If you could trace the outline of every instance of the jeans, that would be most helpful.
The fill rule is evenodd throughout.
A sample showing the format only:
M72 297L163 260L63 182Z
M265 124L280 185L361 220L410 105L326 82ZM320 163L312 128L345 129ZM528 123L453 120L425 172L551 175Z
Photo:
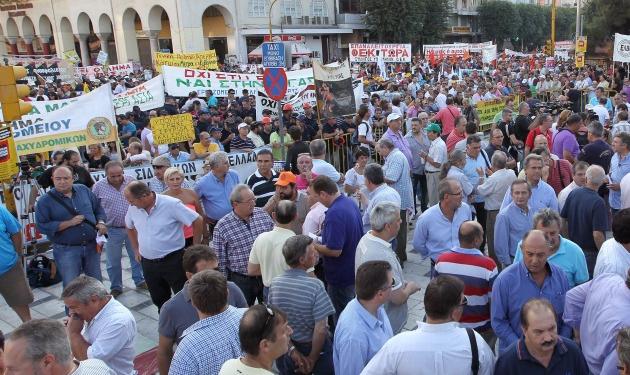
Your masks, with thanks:
M486 220L486 233L487 239L488 255L494 260L498 267L500 267L500 262L497 257L494 248L494 229L496 221L496 218L498 214L499 210L489 210L485 212L487 213Z
M328 284L327 291L335 309L335 314L333 318L333 322L335 325L339 318L339 317L343 310L346 306L355 296L355 284L343 287L339 287Z
M427 211L428 200L427 179L425 174L412 174L412 181L414 200L414 213L417 214L416 201L418 197L420 198L421 212Z
M594 270L596 263L598 253L597 251L593 251L583 250L586 259L588 271L589 273L589 278L592 279L593 277Z
M69 246L58 244L53 244L53 255L62 279L62 284L64 288L77 277L83 273L88 276L93 277L102 282L102 275L100 265L100 254L96 250L96 242L92 242L85 245L73 246Z
M263 285L261 276L250 276L244 275L237 273L228 270L228 280L234 282L242 291L249 306L253 306L255 301L257 298L259 303L263 303L266 299L263 295Z
M130 262L133 282L137 285L144 282L141 265L136 261L134 253L125 228L108 227L108 241L105 246L106 264L106 270L111 283L111 290L123 291L121 262L122 256L122 248L124 243Z
M475 217L479 224L482 226L484 233L486 233L486 223L487 217L484 202L480 202L478 203L472 203L475 209ZM485 236L484 235L482 243L480 246L480 249L483 253L486 242Z
M171 298L171 291L175 294L181 290L187 280L183 268L182 261L184 250L182 249L170 253L164 257L159 259L150 259L142 258L142 267L145 278L152 302L157 306L159 311L164 303Z
M325 342L319 357L312 370L312 374L319 375L334 375L333 350L331 339L328 337ZM293 360L290 357L288 352L276 360L276 364L280 374L283 375L290 375L295 374L295 368ZM306 357L311 353L312 343L304 343L292 342L296 350Z

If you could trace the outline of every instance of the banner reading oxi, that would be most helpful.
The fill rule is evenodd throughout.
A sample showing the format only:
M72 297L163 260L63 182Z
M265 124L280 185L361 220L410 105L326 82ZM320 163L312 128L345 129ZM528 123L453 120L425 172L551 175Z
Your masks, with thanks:
M292 105L293 109L293 113L297 113L299 115L304 114L304 104L307 103L314 107L316 103L315 85L310 85L299 93L287 100L281 102L281 106L287 103ZM275 119L279 117L279 107L278 102L270 98L262 91L258 91L256 95L256 112L257 118L262 118L262 114L263 110L267 109L271 111L271 117Z
M411 62L412 53L411 50L411 44L376 44L354 43L349 43L350 57L350 62L365 62L374 63L378 61L379 55L383 57L383 61L387 63L407 62Z
M247 89L250 95L255 95L259 90L264 92L262 75L219 72L167 66L163 66L164 86L167 94L177 97L187 97L191 91L195 91L202 95L206 95L206 91L212 90L215 97L226 97L229 89L235 90L237 96L240 96L243 89ZM314 85L313 72L311 68L286 72L288 80L288 87L286 97L290 97L303 90L309 85Z
M165 99L162 75L158 75L158 76L143 83L133 88L128 89L124 92L114 96L113 101L116 114L123 114L132 111L134 106L139 106L141 111L146 111L164 106Z
M117 139L116 121L112 101L112 95L110 85L105 85L87 94L69 100L36 102L32 102L34 106L32 112L11 124L18 156L50 151L69 146L77 147L84 145L113 141Z

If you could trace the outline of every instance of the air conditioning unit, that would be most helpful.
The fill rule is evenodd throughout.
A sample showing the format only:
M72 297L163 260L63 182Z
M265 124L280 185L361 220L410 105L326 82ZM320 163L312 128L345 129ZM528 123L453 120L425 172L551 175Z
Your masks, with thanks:
M306 26L307 25L310 23L310 17L306 16L304 17L303 18L303 22Z
M323 24L328 25L329 23L329 17L323 17Z
M292 23L292 16L283 16L282 19L282 23L285 24L291 25Z
M312 17L312 24L317 24L317 25L321 24L321 17L319 16L315 17Z

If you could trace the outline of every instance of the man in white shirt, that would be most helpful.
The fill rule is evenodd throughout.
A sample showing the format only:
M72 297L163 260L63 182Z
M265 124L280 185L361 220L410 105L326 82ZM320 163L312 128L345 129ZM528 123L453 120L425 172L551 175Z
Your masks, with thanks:
M117 375L103 361L96 359L74 360L64 325L60 321L51 319L37 319L26 322L13 331L7 341L4 353L4 361L2 369L7 368L7 373L65 375Z
M317 139L312 141L309 145L310 150L313 164L312 172L317 175L323 175L328 177L336 183L340 185L345 181L345 176L337 171L334 166L324 160L326 152L326 145L324 141L320 139Z
M429 207L437 204L438 200L437 188L439 181L439 173L443 163L447 162L447 148L445 143L440 136L441 132L440 126L434 123L430 123L426 128L427 136L431 142L428 152L420 155L425 161L425 173L427 177L428 205Z
M610 120L610 115L606 107L607 98L603 97L602 97L598 99L598 104L592 107L591 109L598 115L599 121L603 125L607 124ZM587 110L589 109L588 107Z
M464 283L458 278L448 275L441 275L431 280L424 294L424 305L427 317L426 323L420 322L418 328L413 331L404 332L391 338L368 364L362 373L364 375L394 374L399 375L435 375L470 374L473 363L471 345L471 339L477 340L479 375L489 375L493 373L494 361L494 355L482 336L472 330L459 327L458 322L462 315L463 307L468 303L464 294Z
M602 245L598 253L595 267L593 277L596 277L601 274L609 272L618 274L623 278L627 277L628 270L630 267L630 231L627 230L630 228L630 209L623 209L613 216L612 227L613 238L606 240Z
M558 201L559 211L561 212L565 202L570 193L577 188L586 185L586 171L590 165L583 161L577 161L572 167L573 177L573 181L561 191L558 195Z
M626 174L622 179L620 183L621 197L621 209L630 208L630 174Z
M477 187L477 193L485 197L486 221L486 236L488 248L488 254L498 265L499 263L494 250L494 230L496 219L500 209L501 204L506 192L512 183L516 178L514 171L507 168L507 154L502 151L495 151L491 157L492 173L482 184Z
M187 279L182 266L182 260L185 242L182 226L193 226L193 244L200 244L204 222L202 217L196 212L188 208L178 199L153 192L144 182L134 181L129 183L125 189L124 194L130 205L125 218L128 235L137 260L141 263L146 282L153 302L159 309L171 296L171 289L175 294L182 289Z
M70 312L66 325L73 356L78 360L99 359L106 363L118 375L125 375L134 374L133 360L135 356L134 343L137 332L135 319L129 310L110 295L104 285L96 279L85 275L81 275L68 284L62 293L61 297Z

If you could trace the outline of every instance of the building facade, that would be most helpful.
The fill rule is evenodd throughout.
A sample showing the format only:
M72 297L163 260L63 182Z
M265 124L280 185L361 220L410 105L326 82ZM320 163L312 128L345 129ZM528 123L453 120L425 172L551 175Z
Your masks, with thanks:
M365 27L358 0L127 0L105 0L84 2L75 0L18 0L0 2L0 42L0 55L61 55L67 51L75 50L85 66L92 64L101 49L109 54L110 63L137 61L146 66L150 65L153 52L193 52L214 48L222 61L232 56L240 63L248 62L247 54L262 43L264 35L268 34L270 19L273 34L301 35L314 57L329 59L347 54L348 43L365 41Z

